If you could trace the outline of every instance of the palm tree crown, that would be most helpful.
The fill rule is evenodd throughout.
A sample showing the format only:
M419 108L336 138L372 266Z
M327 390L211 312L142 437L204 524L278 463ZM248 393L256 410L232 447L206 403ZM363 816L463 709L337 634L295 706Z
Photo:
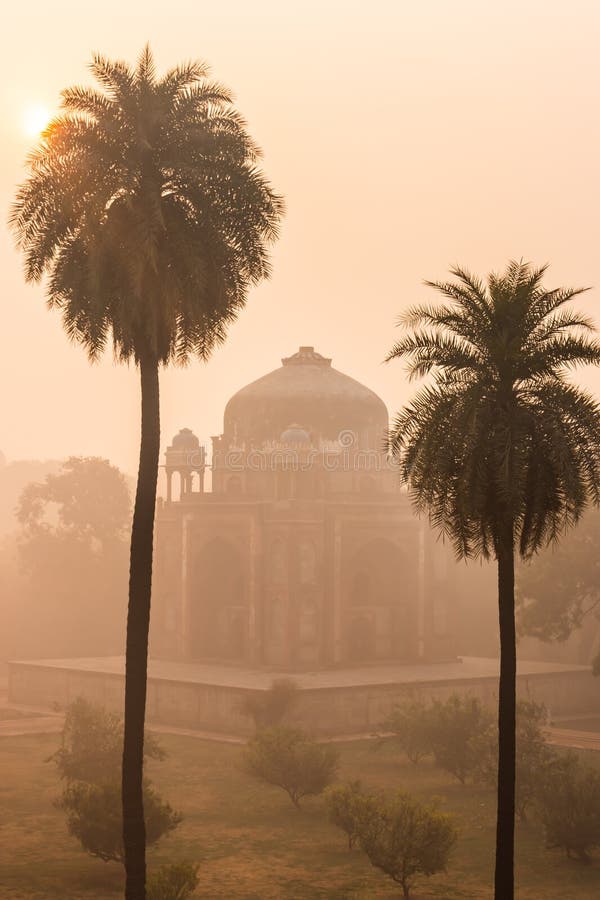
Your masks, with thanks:
M256 165L261 153L245 131L245 123L232 106L229 90L206 79L207 67L202 63L188 63L157 77L150 49L146 46L135 68L96 55L90 68L101 88L72 87L62 93L63 113L51 123L28 161L29 176L18 192L9 221L25 254L27 280L38 280L47 272L49 305L61 309L67 334L85 345L91 357L97 357L111 336L117 358L138 360L142 351L162 363L186 360L191 353L206 357L245 301L248 288L269 273L266 246L275 238L283 206Z
M450 301L440 306L421 306L411 309L400 322L412 331L395 344L387 359L406 358L411 377L431 375L433 379L397 417L389 434L389 445L418 509L428 509L432 522L453 540L458 556L497 555L498 536L507 523L512 529L522 556L529 556L578 520L588 501L600 502L600 405L589 395L568 382L566 375L577 364L600 364L600 347L589 319L564 307L581 289L544 290L541 283L546 267L535 269L523 262L511 262L503 274L490 274L486 284L459 267L452 270L455 282L427 283Z

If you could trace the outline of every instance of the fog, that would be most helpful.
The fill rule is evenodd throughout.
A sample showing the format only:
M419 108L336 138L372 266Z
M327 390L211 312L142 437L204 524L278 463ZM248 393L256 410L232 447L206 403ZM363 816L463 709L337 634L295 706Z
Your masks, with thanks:
M0 342L0 749L5 813L0 861L1 900L185 900L189 898L534 898L591 900L600 894L600 405L598 286L600 14L591 0L504 2L278 2L84 4L35 2L5 12L0 59L3 75L0 183L8 227L0 231L4 306ZM199 100L197 71L156 87L168 67L199 59L233 92L242 125L217 90ZM105 98L70 94L79 121L56 120L65 87L93 84L92 59L98 53L135 67L130 74L95 61ZM44 255L47 220L61 245L38 283L25 278ZM256 161L243 127L263 151ZM140 458L141 390L146 412ZM45 162L26 165L35 146Z
M41 103L54 113L64 86L91 81L86 68L94 50L133 61L149 39L161 70L177 61L200 57L210 63L213 75L232 89L253 136L265 151L264 166L276 189L286 197L287 212L273 256L273 277L252 292L248 305L206 367L194 361L185 371L170 370L162 378L164 435L189 424L205 442L219 432L224 403L233 392L274 366L299 344L313 344L345 370L374 389L393 412L412 394L400 368L381 364L394 338L396 318L407 306L425 299L421 281L443 277L455 262L481 273L502 268L509 257L551 264L549 283L596 286L600 281L596 249L600 128L594 112L599 100L598 7L587 0L490 4L429 0L417 6L380 0L370 5L342 2L293 4L226 2L200 13L192 3L171 3L167 20L158 4L104 4L101 18L73 2L59 2L9 10L1 46L6 85L1 99L4 140L0 149L0 185L7 209L32 139L22 127L26 110ZM133 370L113 365L110 357L90 368L82 350L65 342L57 314L46 313L42 287L25 287L11 237L5 229L0 237L5 313L0 360L0 376L5 386L0 448L10 461L100 454L132 474L137 464L137 379ZM580 299L583 310L594 313L596 291Z

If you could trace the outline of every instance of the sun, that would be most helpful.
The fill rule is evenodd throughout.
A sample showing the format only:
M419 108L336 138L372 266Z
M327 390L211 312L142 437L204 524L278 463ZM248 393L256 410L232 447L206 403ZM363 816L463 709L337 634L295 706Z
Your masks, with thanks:
M23 117L23 127L26 134L30 137L37 137L43 132L49 123L52 117L50 112L46 106L39 104L29 106L24 112Z

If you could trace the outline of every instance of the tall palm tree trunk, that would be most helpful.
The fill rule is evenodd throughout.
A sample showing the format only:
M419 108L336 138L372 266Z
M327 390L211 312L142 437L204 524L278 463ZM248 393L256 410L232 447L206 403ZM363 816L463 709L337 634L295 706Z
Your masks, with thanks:
M516 647L514 577L514 530L512 522L501 535L497 553L498 575L500 646L499 714L498 718L499 738L495 885L494 900L514 900L514 839L516 752Z
M158 364L155 358L147 356L140 360L142 417L139 468L131 538L129 592L126 646L124 737L122 779L123 832L125 859L126 881L125 900L145 900L145 851L146 841L143 802L143 752L152 569L153 539L160 438L159 387Z

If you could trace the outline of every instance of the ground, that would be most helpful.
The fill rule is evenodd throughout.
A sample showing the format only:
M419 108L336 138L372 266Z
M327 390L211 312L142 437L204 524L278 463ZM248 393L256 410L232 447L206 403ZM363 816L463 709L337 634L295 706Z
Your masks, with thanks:
M148 855L151 868L180 858L199 862L201 875L198 897L252 900L317 900L366 900L399 896L398 889L370 864L360 850L347 851L345 835L327 822L322 799L309 799L298 812L283 792L256 784L241 769L243 747L166 734L159 737L170 757L164 762L151 762L148 772L163 796L185 815L183 824ZM60 789L52 763L46 761L59 742L56 733L0 737L1 805L4 813L0 828L1 897L7 900L114 900L121 895L121 867L88 857L66 831L63 814L52 805ZM494 798L489 790L475 786L463 787L427 762L415 768L390 746L365 741L340 744L342 778L361 778L365 786L409 789L421 798L437 797L443 809L455 813L461 834L447 874L422 881L413 893L416 900L490 897L494 833ZM569 860L559 851L546 851L537 825L519 826L517 838L518 900L595 900L600 894L600 859L589 867ZM599 754L587 753L594 764L600 765Z

